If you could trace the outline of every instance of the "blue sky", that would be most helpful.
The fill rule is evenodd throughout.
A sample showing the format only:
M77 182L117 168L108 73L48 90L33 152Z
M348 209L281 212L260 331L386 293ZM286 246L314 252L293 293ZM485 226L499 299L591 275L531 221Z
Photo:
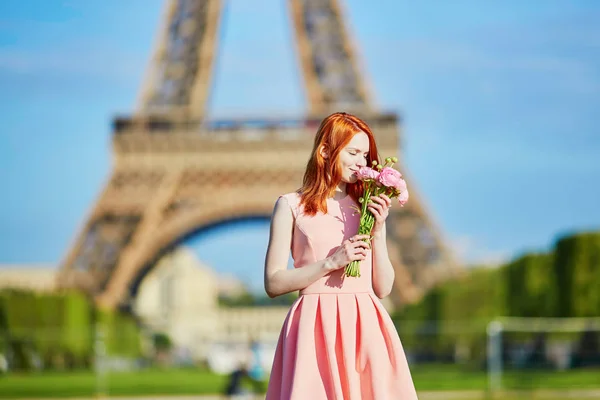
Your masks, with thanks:
M527 250L546 250L561 233L600 228L600 131L594 114L600 107L600 3L594 1L462 1L444 2L382 1L377 9L360 0L347 0L345 6L365 72L379 107L402 112L404 169L449 243L461 257L471 263L507 259ZM0 2L0 181L5 191L0 199L0 263L59 263L111 171L110 120L114 115L132 112L155 37L163 2L158 0L104 1L100 2L31 0L28 2ZM285 0L231 0L228 4L210 109L214 117L238 115L301 115L306 106L293 48ZM259 286L268 225L254 222L227 226L189 241L201 258L223 272L234 272ZM231 245L248 252L247 264L222 256Z

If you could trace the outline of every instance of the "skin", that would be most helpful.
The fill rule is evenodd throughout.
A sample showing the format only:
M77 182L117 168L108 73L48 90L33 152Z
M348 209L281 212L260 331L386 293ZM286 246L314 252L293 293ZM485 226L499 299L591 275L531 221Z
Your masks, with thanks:
M367 239L369 235L356 235L343 242L333 255L327 258L299 268L287 269L287 265L292 239L294 220L291 210L285 199L281 197L275 205L271 221L270 234L265 263L264 279L266 292L271 298L305 288L322 277L338 269L343 268L353 260L364 260L367 255L368 244L361 239ZM390 198L382 194L378 196L372 196L368 208L374 215L375 221L372 233L373 291L377 297L382 298L390 294L395 276L388 254L385 224L392 202ZM357 181L356 171L367 163L366 158L370 147L367 135L362 131L355 134L351 140L340 152L339 163L342 170L342 177L336 188L333 198L337 200L346 197L346 183L353 183ZM320 148L322 156L328 158L327 147Z

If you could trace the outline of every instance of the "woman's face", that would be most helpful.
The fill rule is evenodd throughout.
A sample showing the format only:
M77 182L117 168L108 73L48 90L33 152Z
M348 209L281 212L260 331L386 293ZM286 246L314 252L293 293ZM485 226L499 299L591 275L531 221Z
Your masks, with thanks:
M346 183L354 183L358 180L356 174L360 167L367 165L367 157L370 146L368 135L361 131L354 135L350 142L341 150L339 157L339 165L341 168L341 173L342 175L341 180Z

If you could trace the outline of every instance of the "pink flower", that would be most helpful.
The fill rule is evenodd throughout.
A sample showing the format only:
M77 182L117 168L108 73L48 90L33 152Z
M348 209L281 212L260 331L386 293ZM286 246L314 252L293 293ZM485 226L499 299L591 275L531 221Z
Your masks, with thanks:
M409 195L408 190L404 190L403 192L402 190L398 197L398 200L401 206L404 206L407 202L409 198Z
M400 172L390 167L384 167L377 178L377 181L382 185L388 187L392 187L400 189L401 185L402 178L401 180L402 175ZM405 183L404 186L405 188Z
M359 180L366 180L371 179L376 180L380 174L379 172L369 167L364 166L360 168L357 173L357 176Z
M407 185L405 180L400 178L396 186L395 185L395 189L399 191L399 192L403 192L407 190Z

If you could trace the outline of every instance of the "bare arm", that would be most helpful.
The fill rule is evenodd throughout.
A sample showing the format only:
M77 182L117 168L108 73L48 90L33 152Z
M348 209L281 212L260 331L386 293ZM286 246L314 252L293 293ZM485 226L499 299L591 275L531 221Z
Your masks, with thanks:
M378 196L372 196L371 201L368 207L375 217L375 225L372 232L373 237L372 242L372 254L373 272L372 283L374 292L378 298L383 298L390 295L395 277L395 273L391 262L389 258L386 239L386 230L385 221L389 214L389 209L392 203L390 198L383 194Z
M305 288L330 272L343 267L354 259L363 259L366 255L366 244L357 239L354 243L346 240L332 256L300 268L287 269L287 265L292 241L294 219L290 207L285 198L280 198L275 205L271 222L270 235L265 262L264 277L265 291L271 298Z
M389 258L386 239L386 230L384 225L383 229L373 235L372 243L373 279L373 289L377 297L382 298L390 295L395 277L395 273L391 262Z

